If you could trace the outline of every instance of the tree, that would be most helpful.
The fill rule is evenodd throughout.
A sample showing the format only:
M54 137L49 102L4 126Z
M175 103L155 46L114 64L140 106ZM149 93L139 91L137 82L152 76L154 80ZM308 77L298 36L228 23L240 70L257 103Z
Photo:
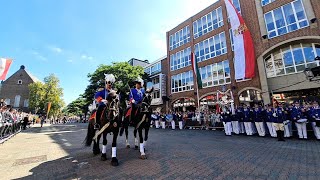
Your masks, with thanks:
M129 92L129 88L132 87L134 79L135 79L139 76L143 78L144 79L148 77L144 72L143 68L139 66L131 66L129 63L125 62L115 62L117 63L113 63L110 65L99 65L97 69L92 73L88 75L89 80L89 84L86 89L83 95L82 96L85 100L85 105L87 106L92 103L94 99L94 95L96 92L98 88L103 88L105 85L104 78L104 74L114 74L116 78L116 82L115 82L114 86L117 90L121 90L123 92Z
M51 108L48 116L52 116L57 117L61 112L63 105L64 107L64 102L62 98L63 94L63 89L59 87L61 86L59 84L59 80L54 74L50 74L49 76L44 78L44 83L40 82L33 83L29 85L30 95L30 108L34 110L36 114L37 113L45 114L47 112L47 108L49 101L51 104Z
M70 115L75 115L80 117L81 118L83 114L86 114L87 110L85 99L81 97L78 97L78 98L69 104L68 105L65 112Z

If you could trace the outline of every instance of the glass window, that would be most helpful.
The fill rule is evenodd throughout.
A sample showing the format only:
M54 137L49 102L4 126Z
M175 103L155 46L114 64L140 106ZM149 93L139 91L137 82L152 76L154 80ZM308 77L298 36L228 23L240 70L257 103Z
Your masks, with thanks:
M320 44L315 44L314 47L315 45L316 55L316 56L320 56Z
M191 55L190 57L191 52L191 48L189 47L187 48L182 50L178 52L177 53L170 56L170 70L172 71L189 66L191 63ZM158 65L157 72L161 71L161 61ZM195 50L197 54L197 47Z
M240 14L241 12L241 10L239 0L232 0L232 2L235 7Z
M278 36L303 28L307 26L309 26L308 21L306 17L305 11L302 3L301 0L294 0L296 1L287 4L271 11L266 13L264 15L269 38L275 37Z
M189 26L187 26L183 28L178 31L172 35L170 35L170 50L172 50L178 47L182 46L182 45L187 43L190 42L190 30Z
M191 81L191 77L189 76L192 76L191 70L187 72L182 73L171 77L171 81L172 85L171 90L172 93L177 92L179 92L189 90L193 90L193 83L189 82Z
M304 71L306 67L314 67L318 64L315 60L316 54L315 52L317 45L319 49L319 45L315 44L306 43L302 44L295 44L278 50L273 53L265 58L265 65L267 76L268 78L276 76L289 74L296 73ZM284 67L283 65L284 62Z
M222 9L223 8L219 7L208 14L204 16L193 22L194 32L193 30L194 36L194 38L197 38L212 31L213 30L223 26L223 20ZM238 0L234 0L236 1Z
M276 1L274 0L261 0L262 7L263 6L264 6L270 3Z

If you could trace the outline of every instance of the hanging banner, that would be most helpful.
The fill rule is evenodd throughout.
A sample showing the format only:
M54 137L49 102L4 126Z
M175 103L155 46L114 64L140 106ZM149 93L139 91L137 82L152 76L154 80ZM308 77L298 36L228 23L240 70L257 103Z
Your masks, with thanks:
M255 68L256 64L254 48L253 42L250 31L249 30L244 21L244 20L240 14L236 9L231 2L231 0L224 0L225 2L227 11L229 16L233 39L234 41L234 61L235 75L235 79L249 79L254 77L255 75Z

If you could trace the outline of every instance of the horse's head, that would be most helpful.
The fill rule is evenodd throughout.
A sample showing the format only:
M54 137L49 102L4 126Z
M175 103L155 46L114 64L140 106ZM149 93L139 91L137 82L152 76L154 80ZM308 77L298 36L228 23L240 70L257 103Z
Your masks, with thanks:
M151 112L150 109L152 98L151 92L152 93L154 89L152 88L151 90L147 90L145 94L142 102L141 111L146 113L147 112Z
M120 107L119 103L120 105L120 94L117 92L113 91L111 92L110 93L108 98L107 111L105 112L109 112L106 115L107 119L109 120L113 120L117 117L119 116Z

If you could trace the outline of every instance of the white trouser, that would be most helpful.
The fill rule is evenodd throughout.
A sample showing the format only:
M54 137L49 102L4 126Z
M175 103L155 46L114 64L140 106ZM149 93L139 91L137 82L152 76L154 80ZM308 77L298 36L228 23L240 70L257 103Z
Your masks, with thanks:
M244 122L245 130L247 135L252 135L253 134L252 129L252 123L250 122Z
M257 129L254 122L251 123L252 133L255 134L257 133Z
M303 139L307 139L307 138L306 123L295 123L295 124L297 128L298 134L300 139L305 138Z
M239 122L239 127L240 133L243 133L241 134L245 133L245 129L244 122Z
M316 126L316 122L312 122L312 126L314 133L314 134L319 141L320 139L320 127L318 127Z
M291 122L289 122L285 124L284 129L284 137L291 137L292 136L292 132L291 125L290 126Z
M162 121L161 123L162 129L165 129L165 121Z
M171 123L172 128L174 131L175 127L175 121L172 120Z
M156 128L158 129L160 127L158 119L157 121L156 119L155 124Z
M259 136L265 136L265 132L264 123L262 122L255 122L255 125L257 129Z
M270 134L272 138L273 137L277 137L277 136L274 126L273 127L272 122L267 122L267 126Z
M183 129L183 125L182 121L179 121L179 129L182 130Z
M239 122L237 121L232 121L231 124L232 122L232 127L233 131L235 134L239 134Z
M225 134L227 135L231 135L232 131L232 126L231 122L225 122L224 124Z

